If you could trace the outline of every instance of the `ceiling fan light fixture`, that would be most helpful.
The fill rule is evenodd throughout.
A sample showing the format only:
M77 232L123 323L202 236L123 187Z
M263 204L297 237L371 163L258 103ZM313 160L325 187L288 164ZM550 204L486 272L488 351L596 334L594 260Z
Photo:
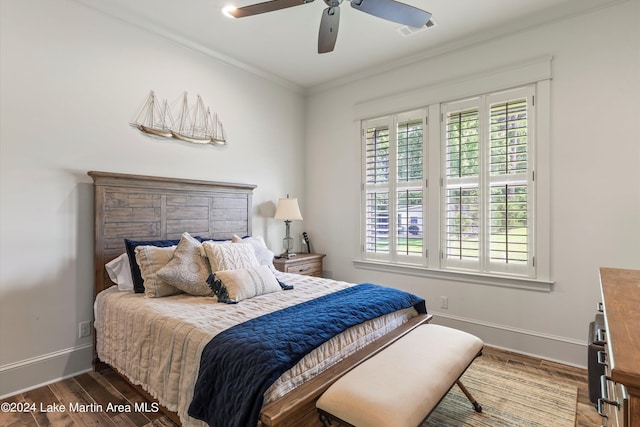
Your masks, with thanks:
M233 13L237 10L237 7L233 5L228 5L222 8L222 14L229 18L236 19L236 18Z

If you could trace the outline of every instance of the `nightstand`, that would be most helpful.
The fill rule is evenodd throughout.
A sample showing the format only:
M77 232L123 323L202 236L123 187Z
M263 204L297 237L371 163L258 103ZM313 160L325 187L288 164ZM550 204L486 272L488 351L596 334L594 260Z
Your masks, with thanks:
M321 277L322 273L322 265L325 254L299 253L297 255L291 258L275 258L273 262L276 269L282 272Z

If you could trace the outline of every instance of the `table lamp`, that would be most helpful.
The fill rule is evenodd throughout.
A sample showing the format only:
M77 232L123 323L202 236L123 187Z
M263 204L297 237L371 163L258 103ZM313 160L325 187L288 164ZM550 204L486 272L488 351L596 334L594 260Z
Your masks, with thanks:
M278 220L284 220L286 229L286 235L283 240L284 252L279 257L284 258L288 258L296 255L292 252L293 248L293 240L290 236L290 222L296 220L303 220L300 211L297 198L290 198L288 194L287 197L279 199L274 218Z

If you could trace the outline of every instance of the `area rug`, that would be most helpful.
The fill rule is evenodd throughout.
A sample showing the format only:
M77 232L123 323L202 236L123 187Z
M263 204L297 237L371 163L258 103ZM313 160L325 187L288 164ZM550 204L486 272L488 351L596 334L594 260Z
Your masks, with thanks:
M482 407L482 413L477 413L456 384L421 427L573 427L575 423L577 392L577 387L554 383L550 380L527 373L505 368L504 364L500 364L478 357L460 380Z

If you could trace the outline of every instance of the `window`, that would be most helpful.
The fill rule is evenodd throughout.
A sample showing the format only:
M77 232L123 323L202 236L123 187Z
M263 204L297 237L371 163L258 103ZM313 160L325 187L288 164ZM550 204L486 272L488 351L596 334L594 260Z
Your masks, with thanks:
M425 111L415 111L368 121L363 126L364 173L363 195L364 205L364 250L368 258L403 262L424 263L424 176L425 172L424 157L424 145Z
M363 180L363 259L427 267L432 269L526 278L535 278L535 212L534 208L535 192L534 170L535 126L534 85L430 106L425 109L362 121L364 175ZM430 131L427 127L427 112L440 111L440 120L429 120ZM427 161L429 153L433 153L435 160ZM428 187L429 181L438 185Z
M533 277L533 171L530 154L533 146L533 137L530 131L533 127L533 88L525 88L442 105L442 141L444 145L444 173L442 195L442 204L444 208L442 237L443 243L442 267L489 273L503 273Z

